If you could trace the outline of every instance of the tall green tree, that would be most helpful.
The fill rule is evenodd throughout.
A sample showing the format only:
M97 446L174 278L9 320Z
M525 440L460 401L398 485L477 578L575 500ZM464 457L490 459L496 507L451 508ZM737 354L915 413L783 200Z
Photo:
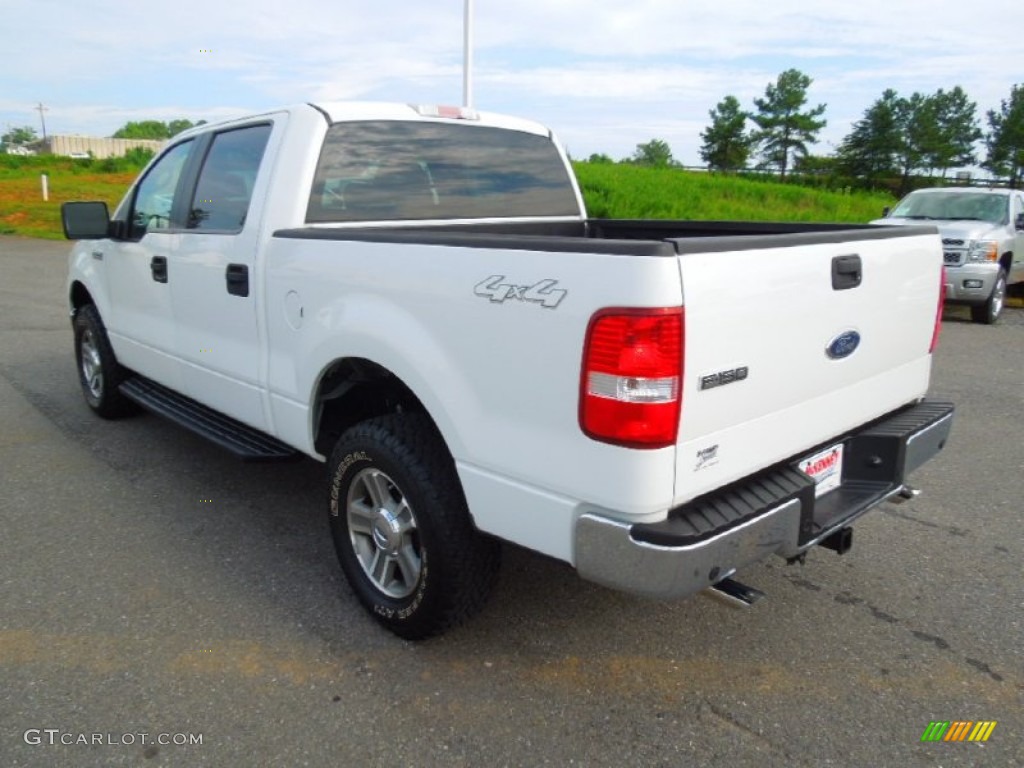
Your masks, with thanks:
M0 144L5 146L10 145L24 145L37 141L38 137L34 128L30 126L24 126L20 127L13 127L6 133L0 136Z
M913 173L926 167L929 149L935 143L936 125L936 113L933 99L916 91L908 98L900 98L897 103L896 110L897 123L903 136L897 159L901 177L901 193L909 192L910 178Z
M746 130L747 113L741 109L739 101L733 95L728 95L708 113L712 122L702 133L703 144L699 154L711 170L728 171L742 169L746 164L751 152L752 138Z
M904 113L903 101L894 89L887 89L880 98L866 110L862 119L854 123L851 133L846 136L840 145L837 153L839 165L845 173L873 182L882 177L892 175L896 170L904 140L904 127L902 118Z
M934 133L927 149L927 163L933 169L939 171L944 178L950 168L972 165L977 161L975 145L982 136L976 115L976 103L971 101L960 86L956 86L950 91L938 90L931 98L931 106L934 122Z
M630 160L634 164L656 167L666 167L674 164L671 149L666 141L659 139L652 139L651 141L637 145L636 149Z
M806 155L808 151L807 145L816 143L818 133L828 122L820 117L825 113L826 105L822 104L810 109L804 109L807 102L807 90L813 81L810 77L796 69L789 69L779 75L776 82L767 84L764 98L753 100L757 111L750 116L759 129L754 134L763 162L779 167L780 175L784 179L793 157Z
M1024 180L1024 85L1018 84L1012 87L1009 99L1003 99L999 110L990 110L987 114L989 129L986 139L987 156L983 166L997 175L1008 179L1012 188L1018 188Z

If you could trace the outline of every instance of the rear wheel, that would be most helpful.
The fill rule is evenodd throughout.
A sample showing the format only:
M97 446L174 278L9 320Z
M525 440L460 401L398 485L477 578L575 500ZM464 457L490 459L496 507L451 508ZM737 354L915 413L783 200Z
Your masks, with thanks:
M971 307L971 315L973 323L992 324L996 323L1003 310L1007 287L1007 278L1005 270L1000 269L996 282L988 299L984 304Z
M424 639L463 622L482 608L496 579L501 544L474 529L450 454L431 422L422 414L406 413L373 418L351 428L341 436L330 458L330 528L341 567L360 602L381 624L405 639Z
M76 313L73 322L76 358L80 383L86 402L94 412L105 418L114 418L132 410L131 402L122 396L118 388L126 376L125 370L118 364L99 314L94 305L82 306Z

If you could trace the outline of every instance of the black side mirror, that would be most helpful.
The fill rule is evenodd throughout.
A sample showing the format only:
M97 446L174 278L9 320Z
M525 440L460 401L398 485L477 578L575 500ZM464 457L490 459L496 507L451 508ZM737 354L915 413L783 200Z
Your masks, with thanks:
M885 206L882 210L882 216L887 218L891 210L889 206Z
M1019 213L1016 218L1015 225L1016 230L1020 231L1024 231L1024 213Z
M65 237L72 240L103 239L109 237L110 227L110 220L106 203L101 201L90 201L88 202L68 202L63 204L61 208L62 221Z

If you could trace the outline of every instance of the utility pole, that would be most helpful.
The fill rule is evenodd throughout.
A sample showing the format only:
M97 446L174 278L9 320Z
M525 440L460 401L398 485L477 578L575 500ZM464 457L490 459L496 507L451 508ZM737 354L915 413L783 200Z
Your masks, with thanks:
M463 106L471 108L473 104L472 93L472 61L473 57L472 46L473 36L472 32L473 22L473 0L465 0L464 13L464 67L463 90Z
M47 137L45 121L44 112L49 110L40 102L34 109L39 112L42 124L42 139L45 141Z

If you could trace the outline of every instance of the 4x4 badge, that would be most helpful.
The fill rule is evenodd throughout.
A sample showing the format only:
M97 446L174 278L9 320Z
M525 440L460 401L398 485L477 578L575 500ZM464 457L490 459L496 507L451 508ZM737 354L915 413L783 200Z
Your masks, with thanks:
M474 289L475 295L488 298L492 303L502 303L509 299L521 301L538 303L545 308L555 308L567 295L567 290L556 288L558 281L553 279L544 279L532 285L517 285L505 282L505 275L492 275L476 285Z

